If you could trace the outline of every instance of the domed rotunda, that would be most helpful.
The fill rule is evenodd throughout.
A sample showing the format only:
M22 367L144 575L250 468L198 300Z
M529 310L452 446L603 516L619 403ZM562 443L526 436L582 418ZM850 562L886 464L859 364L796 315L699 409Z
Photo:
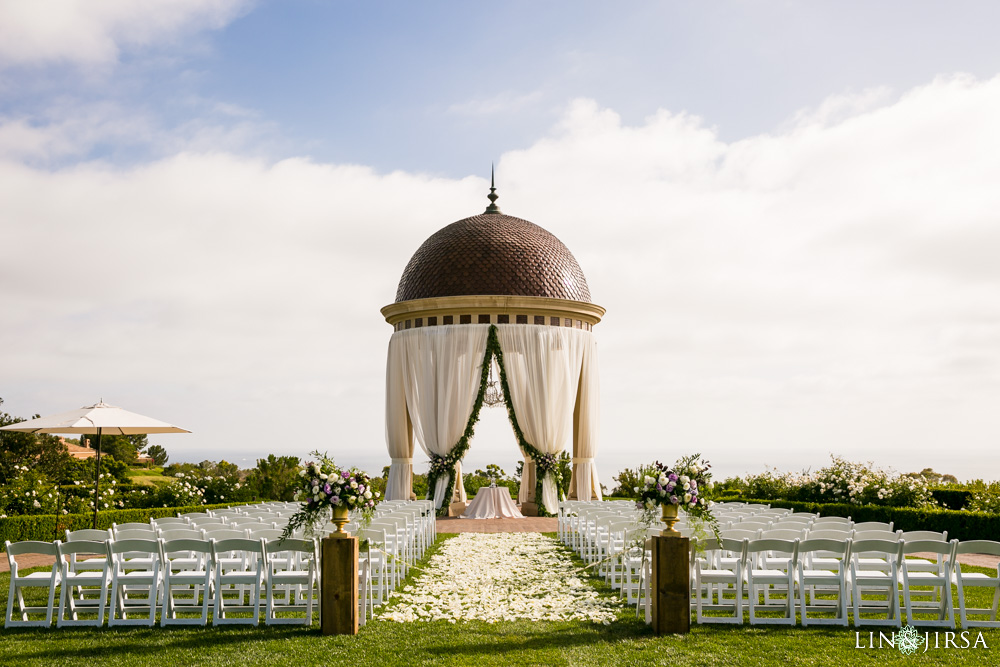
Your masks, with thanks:
M430 236L416 251L403 270L394 301L380 310L393 329L387 368L387 443L392 461L386 498L399 499L411 497L413 436L432 461L458 458L450 480L461 480L461 457L468 446L466 432L474 423L486 384L485 366L495 355L503 366L508 410L527 462L519 496L524 514L534 514L541 499L550 513L553 498L535 499L535 466L531 456L562 452L572 436L574 473L568 496L587 499L601 494L593 457L596 452L597 398L596 344L592 332L606 311L592 302L587 280L573 254L557 237L534 223L501 213L492 183L486 212L451 223ZM453 515L461 512L466 499L461 483L441 483L432 491L440 508L448 489L454 488L449 501ZM539 488L545 496L552 496L547 471L540 471Z

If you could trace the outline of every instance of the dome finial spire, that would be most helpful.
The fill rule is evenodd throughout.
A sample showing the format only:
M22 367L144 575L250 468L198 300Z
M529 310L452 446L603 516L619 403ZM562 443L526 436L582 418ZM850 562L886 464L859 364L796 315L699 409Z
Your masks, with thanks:
M500 214L501 212L495 202L499 197L499 195L495 194L496 188L495 189L494 166L491 162L491 181L490 194L487 196L491 203L485 210L485 214Z

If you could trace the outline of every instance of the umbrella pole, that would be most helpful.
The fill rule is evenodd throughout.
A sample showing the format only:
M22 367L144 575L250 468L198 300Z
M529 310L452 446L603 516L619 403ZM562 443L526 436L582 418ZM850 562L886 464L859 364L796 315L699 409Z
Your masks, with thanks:
M97 444L96 442L97 453L95 471L95 491L94 504L93 529L97 529L98 510L99 500L99 485L100 473L101 451L101 438L102 430L99 426L97 430Z

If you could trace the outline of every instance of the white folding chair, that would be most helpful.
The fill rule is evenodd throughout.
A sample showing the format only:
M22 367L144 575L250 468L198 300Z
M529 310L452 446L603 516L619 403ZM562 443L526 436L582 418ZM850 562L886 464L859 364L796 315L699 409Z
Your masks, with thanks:
M866 625L888 625L901 626L901 618L898 589L899 566L903 556L903 542L890 540L869 539L852 541L850 575L855 626ZM862 567L864 554L869 561L872 554L880 556L876 559L883 563L882 569L871 569ZM861 615L865 613L885 614L885 619L868 619Z
M10 570L10 581L5 620L5 627L50 627L54 613L56 588L59 584L61 575L58 557L58 540L53 543L37 541L26 541L14 543L4 541ZM51 556L54 560L51 570L22 574L16 557L29 554ZM48 598L45 606L31 605L26 604L23 594L24 588L48 588ZM31 619L30 614L45 614L44 620ZM22 618L14 619L15 601L17 605L16 612Z
M956 549L956 562L954 566L953 577L957 590L960 619L963 629L974 627L1000 628L1000 620L998 620L998 605L1000 605L1000 564L997 565L997 575L974 572L963 572L961 564L957 560L957 555L968 554L985 554L1000 557L1000 542L985 540L973 540L959 543ZM967 607L966 597L966 588L985 588L993 591L991 608L979 608ZM969 619L969 615L987 615L987 620Z
M852 559L857 565L859 569L866 570L879 570L886 571L888 567L887 559L882 555L875 553L861 553L854 547ZM851 538L856 542L861 541L879 540L884 541L894 541L898 542L901 531L896 532L884 530L855 530Z
M795 613L795 575L798 564L799 540L769 539L761 538L747 542L747 577L746 582L750 624L779 624L794 625L796 620ZM761 611L767 612L778 611L782 612L782 616L758 616ZM783 598L773 597L784 594Z
M108 622L109 627L120 625L146 625L151 627L155 625L158 593L160 581L160 567L159 544L157 540L133 539L113 540L106 543L112 570L111 592L109 601ZM146 618L129 618L130 614L141 612L146 612ZM135 597L137 592L146 593L144 598Z
M698 623L719 623L740 624L744 623L743 612L744 577L747 567L748 539L737 540L725 537L719 540L712 538L703 541L703 549L708 552L721 552L718 556L705 560L695 558L694 588L696 593L696 618ZM714 567L705 563L719 563L725 553L734 555L733 568ZM730 614L724 616L706 615L705 611L721 611ZM729 589L734 593L731 602L725 594Z
M314 595L318 582L318 556L317 545L314 540L287 539L265 541L267 603L265 624L295 624L312 625ZM279 587L284 589L289 593L283 603L276 600L275 591ZM293 616L278 616L284 613L297 614Z
M156 531L155 527L150 523L145 523L131 522L122 524L112 523L112 532L117 537L121 531L140 531L150 533L155 533Z
M853 529L857 532L870 531L876 531L874 530L893 532L893 526L894 522L880 522L875 521L871 522L854 523Z
M207 625L213 564L211 560L212 552L211 544L208 540L182 538L169 540L161 540L159 544L163 589L163 601L160 626L175 625ZM200 617L177 617L177 611L194 611L200 609Z
M369 561L365 558L359 558L358 569L358 605L359 627L363 627L367 623L368 605L369 571Z
M845 564L850 562L851 544L850 539L818 539L810 538L799 542L797 574L800 619L803 626L814 624L831 624L848 626L848 603L847 568ZM828 613L832 611L836 615L832 618L809 616L810 612L817 613ZM819 595L836 595L836 602L818 597ZM828 567L816 567L814 563L829 563Z
M103 543L112 538L112 531L108 529L82 529L74 531L66 530L66 542L83 541L95 541ZM68 563L70 572L78 572L88 570L100 571L106 569L106 550L103 550L101 559L89 558L78 559L75 554L71 555Z
M930 571L919 568L919 560L917 563L918 569L911 569L911 561L904 557L901 561L903 594L908 626L918 626L955 627L954 611L952 603L952 574L958 542L956 539L949 543L936 540L916 540L909 542L903 540L903 555L921 552L936 554L941 571ZM912 593L917 586L940 589L939 598L928 601L913 600ZM917 619L915 613L930 612L936 613L937 619Z
M260 524L261 527L251 526L253 527L246 527L247 536L251 539L263 539L268 540L277 539L281 537L283 533L283 529L269 527L269 524Z
M255 625L259 624L261 605L261 593L266 566L263 539L230 538L220 540L212 539L212 559L215 565L214 576L214 624L246 624ZM241 563L241 567L223 567L223 563L233 563L237 561ZM228 616L232 613L252 613L252 616Z
M111 566L108 556L106 541L96 541L77 540L70 542L56 543L58 556L57 562L61 565L61 586L58 613L56 623L57 627L78 625L99 627L103 625L107 607L108 589ZM89 568L76 570L72 566L78 555L100 557L87 559ZM95 618L80 619L80 612L95 613ZM74 595L74 587L78 591L79 599ZM71 617L66 617L67 607Z

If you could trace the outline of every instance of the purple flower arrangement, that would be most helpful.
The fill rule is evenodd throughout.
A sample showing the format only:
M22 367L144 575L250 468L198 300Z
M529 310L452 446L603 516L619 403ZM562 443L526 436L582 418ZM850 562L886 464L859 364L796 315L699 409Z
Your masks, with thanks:
M680 459L671 469L658 461L642 469L643 480L641 486L637 486L634 490L638 497L637 505L639 509L654 510L661 505L676 505L690 514L706 518L710 516L708 494L713 488L708 463L701 460L699 454Z
M301 482L293 500L303 503L302 508L289 520L289 526L306 526L313 529L330 517L331 508L345 507L360 514L365 521L370 520L380 496L379 492L372 488L370 477L363 471L356 469L340 469L328 455L312 452L320 460L308 462L299 473Z

